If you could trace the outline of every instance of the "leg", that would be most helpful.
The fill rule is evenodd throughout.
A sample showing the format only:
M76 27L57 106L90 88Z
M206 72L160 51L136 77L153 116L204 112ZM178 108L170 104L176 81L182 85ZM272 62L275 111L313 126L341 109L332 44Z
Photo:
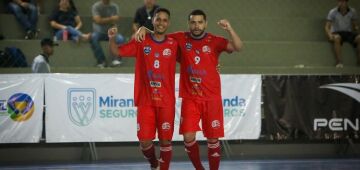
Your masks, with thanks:
M196 131L197 131L201 130L199 126L200 116L200 112L197 105L195 101L191 100L183 99L182 104L181 115L180 134L183 134L184 138L185 151L187 152L188 156L196 170L203 170L204 168L202 165L200 157L199 148L198 144L196 140Z
M138 128L137 135L140 142L140 147L145 159L147 159L150 164L151 168L154 169L158 167L158 161L156 157L155 150L155 148L152 141L155 137L156 129L155 120L156 122L155 112L154 108L149 106L142 106L144 107L139 106L138 108L137 123Z
M105 67L105 56L99 42L100 41L102 37L101 33L95 32L93 32L91 36L90 42L91 46L92 49L97 60L98 65L99 64L103 64Z
M210 170L218 170L220 165L221 155L221 150L220 143L218 139L219 138L224 136L223 113L223 112L222 102L220 98L219 100L209 101L208 100L204 106L204 111L202 115L202 124L204 135L208 140L207 139L208 153L208 158Z
M208 153L208 158L210 170L218 170L219 168L221 157L221 150L220 143L218 139L219 138L209 138L207 139Z
M175 105L171 107L157 108L156 116L157 118L157 124L158 136L160 143L160 156L159 160L160 166L160 170L168 170L169 168L172 156L172 147L171 142L173 134L174 128L175 109Z
M57 40L62 40L63 38L63 34L64 30L57 30L59 31L55 32L55 35L53 36L55 36Z
M341 59L341 47L342 39L340 35L339 34L335 34L333 42L334 44L335 57L336 61L336 65L341 64L342 64Z
M357 35L355 39L357 52L357 65L360 66L360 34L358 35Z
M29 21L31 25L31 30L34 32L38 31L37 30L38 13L38 11L36 5L33 5L36 3L30 3L29 6L28 11Z
M31 25L27 17L23 12L21 7L15 3L11 2L8 5L8 10L12 13L13 13L16 18L20 24L24 29L26 31L30 31L31 29Z

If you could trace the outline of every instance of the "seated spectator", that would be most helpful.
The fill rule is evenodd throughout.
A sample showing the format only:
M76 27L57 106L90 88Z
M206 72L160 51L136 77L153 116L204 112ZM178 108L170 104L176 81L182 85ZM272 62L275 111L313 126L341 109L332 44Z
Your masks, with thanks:
M38 14L37 6L35 0L6 0L7 6L8 11L14 14L16 18L23 28L26 34L25 35L25 39L30 39L37 38L38 32L37 28Z
M91 46L97 60L97 67L102 68L106 67L106 61L104 53L100 45L100 41L108 41L108 37L107 33L108 29L117 24L120 18L119 13L119 9L118 5L114 3L109 0L101 0L93 4L92 8L93 24L93 32L90 39ZM112 66L118 66L122 64L121 59L119 56L112 56L113 61L112 62ZM123 36L119 34L116 36L116 40L117 44L121 44L125 41Z
M133 33L132 37L133 39L134 35L141 26L143 26L149 29L149 30L153 30L152 20L154 13L154 11L160 6L156 5L156 0L144 0L144 6L138 8L135 14L133 25Z
M88 40L90 35L91 34L84 34L79 30L82 26L82 22L80 17L77 12L77 10L72 0L59 0L58 8L56 9L55 10L50 18L50 24L54 29L55 36L57 40L64 40L64 38L78 42L79 42L80 38L84 40ZM67 37L62 37L65 36Z
M341 47L343 42L347 42L351 44L357 48L357 53L358 61L357 63L360 67L360 37L358 33L359 27L356 22L358 18L356 12L354 8L349 7L348 0L338 0L338 4L336 8L331 9L327 17L327 21L325 26L325 30L329 39L334 45L335 56L336 62L336 68L342 68L343 66L341 59L342 59L341 54Z
M52 54L53 56L54 50L53 46L58 46L52 40L48 38L44 38L41 42L42 53L38 55L38 56L34 58L32 66L32 72L35 73L51 73L51 71L49 63L49 59Z

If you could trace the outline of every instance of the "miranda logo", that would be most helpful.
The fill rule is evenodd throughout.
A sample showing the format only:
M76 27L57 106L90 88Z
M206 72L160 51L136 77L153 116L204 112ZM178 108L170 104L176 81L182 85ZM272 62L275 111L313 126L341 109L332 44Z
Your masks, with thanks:
M336 84L332 84L321 86L319 87L321 88L325 88L334 90L342 93L347 95L351 97L359 102L360 102L360 84L350 83L340 83Z
M73 88L75 89L68 89L68 114L69 116L71 121L75 124L79 126L86 126L88 125L94 120L95 116L95 105L96 91L97 90L93 89Z

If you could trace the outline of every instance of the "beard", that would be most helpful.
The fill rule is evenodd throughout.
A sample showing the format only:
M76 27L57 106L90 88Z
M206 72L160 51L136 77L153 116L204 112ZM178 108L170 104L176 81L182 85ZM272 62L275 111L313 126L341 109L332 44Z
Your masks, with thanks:
M200 37L204 34L205 30L191 30L191 33L193 37Z

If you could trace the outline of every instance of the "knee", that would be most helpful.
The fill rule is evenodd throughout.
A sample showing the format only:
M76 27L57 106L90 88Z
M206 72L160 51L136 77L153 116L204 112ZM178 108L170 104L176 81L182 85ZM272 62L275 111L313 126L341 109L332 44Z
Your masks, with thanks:
M121 44L125 42L125 38L120 34L119 33L116 37L116 42L117 44Z
M171 141L169 140L162 140L160 139L159 141L161 145L167 145L171 144Z
M12 2L8 4L9 11L15 14L21 13L22 12L22 8L21 10L20 6L15 3Z
M218 138L208 138L207 141L209 143L215 143L219 141Z
M334 36L334 42L336 43L340 43L342 40L340 35L336 34Z
M194 141L196 138L196 133L185 133L184 136L184 141L187 143Z
M37 9L37 8L34 4L30 3L29 2L29 7L28 7L30 11L35 11L36 13Z
M148 141L140 141L140 144L141 148L147 148L151 146L152 145L152 141L150 140L146 140Z
M360 34L356 36L355 41L358 45L360 42Z

